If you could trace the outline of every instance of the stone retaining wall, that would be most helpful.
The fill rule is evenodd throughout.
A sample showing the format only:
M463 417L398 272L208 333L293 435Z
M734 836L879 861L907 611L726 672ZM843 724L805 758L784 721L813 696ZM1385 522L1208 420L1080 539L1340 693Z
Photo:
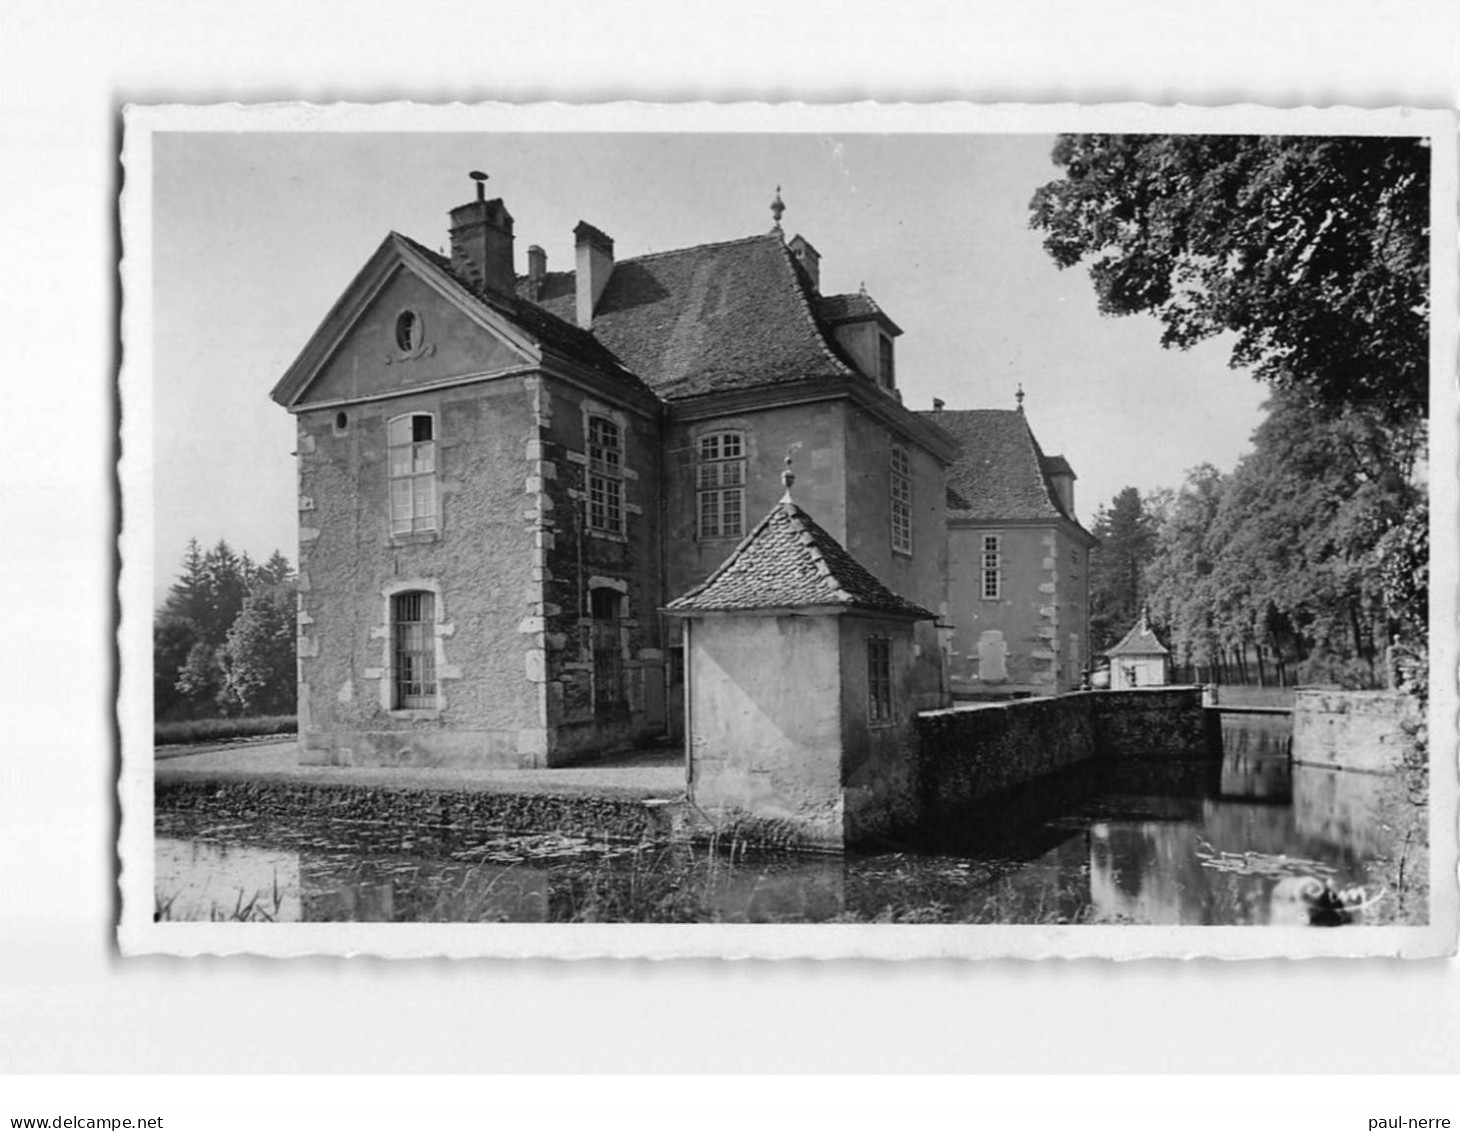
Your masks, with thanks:
M1301 689L1297 692L1293 716L1292 759L1299 763L1382 773L1402 767L1407 759L1415 756L1414 726L1420 721L1416 701L1406 693L1390 691L1350 691Z
M550 830L568 835L635 841L666 838L681 815L673 803L591 795L484 791L404 789L385 786L327 785L270 780L225 781L205 780L158 780L154 791L157 810L205 810L209 815L242 818L276 817L387 823L409 826L494 829L509 833L536 833Z
M1167 687L1120 691L1088 692L1066 698L1088 703L1093 718L1095 750L1098 754L1133 759L1203 758L1220 754L1220 720L1216 712L1203 711L1200 687Z
M1098 691L928 712L919 715L917 763L921 822L935 822L967 805L1096 758L1129 759L1193 759L1220 754L1219 736L1214 740L1198 686L1122 691Z

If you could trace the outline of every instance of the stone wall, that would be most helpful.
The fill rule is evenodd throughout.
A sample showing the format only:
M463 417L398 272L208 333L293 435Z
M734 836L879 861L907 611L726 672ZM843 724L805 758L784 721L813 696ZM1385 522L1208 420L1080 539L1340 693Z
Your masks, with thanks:
M1088 760L1096 752L1093 713L1085 696L1041 698L926 712L919 716L918 762L922 818L935 820L952 810Z
M532 579L533 531L522 518L524 448L532 433L531 404L520 378L509 377L476 386L429 391L335 409L303 411L298 418L300 499L299 600L300 734L306 764L508 767L536 762L544 745L539 690L523 677L529 640L517 630L539 598L541 586ZM387 428L391 419L405 413L431 413L436 421L436 531L392 535ZM437 705L433 710L397 710L392 700L391 596L410 589L428 590L434 597Z
M507 833L539 833L547 829L569 835L633 841L665 839L680 816L677 806L637 798L590 795L321 784L258 777L247 780L159 780L154 790L157 811L204 811L211 817L233 817L254 821L270 817L385 823L400 827L502 830Z
M587 393L565 381L545 378L530 382L536 432L524 498L535 513L535 578L542 587L541 602L521 624L521 632L533 631L537 662L527 676L542 685L546 729L544 765L557 766L610 750L628 748L665 732L664 637L658 607L664 601L660 549L659 426L656 418ZM596 531L587 522L587 437L590 415L610 419L622 430L623 532ZM615 593L621 616L618 627L623 702L622 711L595 710L592 597L595 588Z
M1199 687L1127 692L1091 692L925 712L918 717L919 737L917 759L921 823L935 823L970 804L1093 759L1193 759L1219 754L1221 745L1210 736Z
M1416 700L1402 692L1299 689L1296 695L1293 716L1292 758L1293 762L1383 773L1399 768L1416 753L1412 726L1419 722Z
M1089 692L1071 698L1088 702L1094 724L1095 747L1098 753L1127 758L1201 758L1220 752L1220 721L1218 713L1204 710L1201 703L1201 689L1196 687L1163 687L1119 692L1109 691Z

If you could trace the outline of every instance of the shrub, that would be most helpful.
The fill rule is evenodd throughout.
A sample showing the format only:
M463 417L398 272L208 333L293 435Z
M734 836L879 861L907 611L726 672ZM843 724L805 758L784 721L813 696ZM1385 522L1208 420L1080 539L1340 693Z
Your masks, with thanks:
M155 745L168 745L201 743L238 738L297 733L297 717L292 715L187 720L156 723L154 730Z

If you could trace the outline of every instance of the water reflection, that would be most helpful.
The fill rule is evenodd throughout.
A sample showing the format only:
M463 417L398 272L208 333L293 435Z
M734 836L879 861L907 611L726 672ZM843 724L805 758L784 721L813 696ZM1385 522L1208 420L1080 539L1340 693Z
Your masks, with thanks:
M1220 761L1120 763L1084 767L971 810L931 831L922 846L843 856L718 852L695 846L630 846L550 834L524 836L281 822L211 823L195 814L158 814L157 883L159 917L174 919L413 921L903 922L1261 925L1422 922L1426 914L1424 808L1414 804L1401 778L1289 764L1286 720L1257 717L1224 729L1225 755Z

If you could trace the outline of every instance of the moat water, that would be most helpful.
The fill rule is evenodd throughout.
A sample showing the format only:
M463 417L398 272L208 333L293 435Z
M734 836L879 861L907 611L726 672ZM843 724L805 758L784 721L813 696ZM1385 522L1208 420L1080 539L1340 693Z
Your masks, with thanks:
M1222 757L1204 762L1112 763L1081 768L965 813L921 843L841 855L771 853L724 845L636 846L557 834L514 835L312 821L223 819L192 812L157 815L156 916L164 920L339 921L1082 923L1189 925L1327 925L1425 922L1428 866L1423 799L1404 775L1363 774L1290 764L1288 720L1254 715L1224 724Z

